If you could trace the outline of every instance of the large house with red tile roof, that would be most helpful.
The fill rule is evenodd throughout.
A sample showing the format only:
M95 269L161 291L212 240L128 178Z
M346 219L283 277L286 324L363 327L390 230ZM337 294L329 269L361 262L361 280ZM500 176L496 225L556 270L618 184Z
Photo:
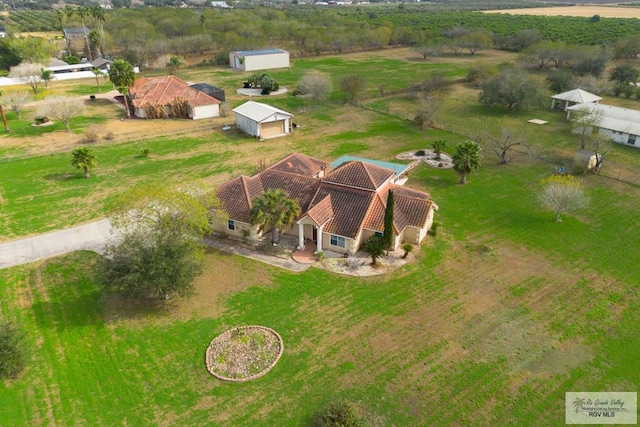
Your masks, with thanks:
M395 171L366 161L348 161L329 171L327 162L298 153L294 153L252 176L240 176L224 183L218 188L217 195L228 217L215 223L214 230L235 237L257 237L257 227L250 224L250 212L253 200L268 189L281 189L299 204L301 213L294 224L284 234L297 236L299 250L312 241L319 251L331 250L335 252L353 254L373 235L382 235L384 227L384 214L389 190L394 192L394 249L402 243L421 244L431 226L437 206L430 198L429 194L394 184L397 178Z
M178 117L189 118L195 120L220 116L219 105L220 101L207 94L189 86L186 82L175 76L170 75L158 77L142 77L136 80L133 86L129 88L128 97L133 107L134 115L140 118L157 118Z

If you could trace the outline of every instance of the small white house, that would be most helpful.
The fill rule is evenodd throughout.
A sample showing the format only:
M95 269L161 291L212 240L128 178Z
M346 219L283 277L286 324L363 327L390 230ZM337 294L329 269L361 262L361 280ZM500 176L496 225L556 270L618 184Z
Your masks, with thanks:
M567 108L567 119L571 120L571 113L586 114L593 116L593 126L598 128L600 134L605 135L613 141L617 143L631 146L636 148L640 148L640 111L602 104L591 104L589 105L575 105Z
M239 129L252 136L262 139L272 138L286 135L291 132L292 126L293 115L289 113L269 105L252 101L248 101L233 110L236 117L236 125Z
M281 49L265 49L267 50L245 51L233 51L229 53L229 60L230 66L234 69L244 71L252 71L281 68L286 68L290 66L290 57L289 52Z

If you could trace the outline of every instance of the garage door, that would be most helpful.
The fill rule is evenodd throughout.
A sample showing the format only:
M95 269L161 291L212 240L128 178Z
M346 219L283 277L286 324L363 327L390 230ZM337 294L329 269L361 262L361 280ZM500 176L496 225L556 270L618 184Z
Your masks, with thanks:
M285 133L284 130L284 120L279 121L263 123L261 125L261 138L267 138L279 136Z

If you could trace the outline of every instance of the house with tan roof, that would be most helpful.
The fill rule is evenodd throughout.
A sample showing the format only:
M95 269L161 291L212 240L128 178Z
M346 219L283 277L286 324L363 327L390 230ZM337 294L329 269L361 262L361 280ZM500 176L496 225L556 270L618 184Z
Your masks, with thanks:
M129 90L128 97L133 108L134 115L140 118L166 118L170 117L187 118L195 120L220 116L220 101L207 94L189 86L184 80L172 75L157 77L140 77Z
M394 249L404 243L421 244L432 224L437 205L431 200L429 194L394 184L398 177L395 171L367 161L346 161L330 171L328 163L299 153L293 153L271 166L251 176L240 176L224 183L218 188L217 195L229 217L214 224L214 230L235 237L257 237L257 227L250 224L250 212L254 198L271 189L281 189L300 206L300 214L295 223L284 233L297 237L299 250L310 244L317 246L317 251L331 250L335 252L353 254L373 235L382 235L384 228L384 214L389 190L394 192Z

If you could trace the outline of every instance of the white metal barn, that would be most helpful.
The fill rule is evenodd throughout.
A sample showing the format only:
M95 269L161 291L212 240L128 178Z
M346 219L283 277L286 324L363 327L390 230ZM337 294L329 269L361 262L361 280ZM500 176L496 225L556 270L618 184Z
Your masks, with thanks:
M261 139L265 139L283 136L291 132L293 115L289 113L266 104L250 101L241 105L233 110L236 117L236 126L241 130L250 135Z
M267 50L245 51L233 51L229 53L229 63L232 68L243 71L251 71L271 69L282 68L286 68L290 65L289 61L290 57L289 52L281 49L265 49Z
M606 136L617 143L640 148L640 111L602 104L590 104L588 105L575 105L567 108L567 119L571 120L571 116L572 112L579 112L583 114L587 114L593 116L593 127L597 127L599 133Z

